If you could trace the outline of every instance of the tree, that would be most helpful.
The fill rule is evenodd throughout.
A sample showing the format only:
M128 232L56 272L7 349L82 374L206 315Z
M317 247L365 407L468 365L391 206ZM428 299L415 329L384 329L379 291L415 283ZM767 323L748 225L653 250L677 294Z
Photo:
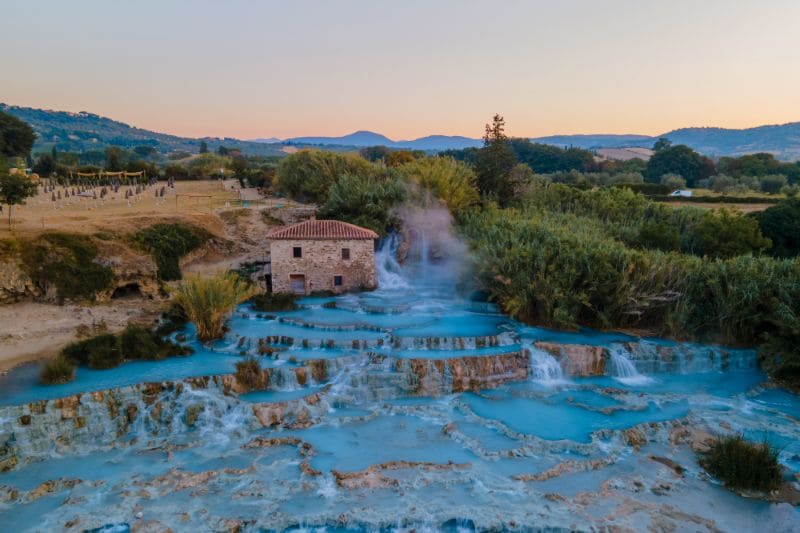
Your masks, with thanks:
M206 141L200 141L199 150L199 154L204 154L209 152L208 147Z
M316 150L302 150L286 157L279 163L276 174L276 187L291 197L300 201L309 201L322 204L326 201L331 187L342 175L349 175L363 177L375 173L375 166L358 155Z
M152 156L156 154L156 148L152 146L146 145L141 145L134 148L134 153L143 158L147 158Z
M54 158L50 155L45 153L46 154L40 154L32 168L33 172L43 177L49 177L56 169L56 162Z
M772 254L781 257L791 257L800 255L800 198L791 198L754 215L758 222L764 236L770 239L773 243Z
M31 150L36 137L34 130L25 122L7 113L0 111L0 156L10 157L27 157Z
M674 174L666 174L662 176L660 181L662 185L664 185L672 189L682 189L686 187L686 182L682 176Z
M653 151L658 152L671 147L673 143L668 139L664 137L660 137L656 142L653 147Z
M702 218L692 229L692 246L694 253L715 258L729 258L741 255L758 253L770 247L772 243L762 235L758 222L753 218L744 216L739 213L724 208L717 210L710 210L705 213Z
M501 205L507 204L513 197L515 186L511 179L511 171L516 163L517 159L504 132L505 123L502 115L496 114L491 125L485 125L484 146L478 152L475 165L478 189L482 194L495 197Z
M13 174L0 174L0 201L8 206L8 220L9 230L11 228L12 205L21 205L25 203L25 199L35 195L37 191L37 185L31 181L28 177L20 173Z
M653 183L659 183L664 174L677 174L683 177L689 187L694 187L697 182L714 174L714 166L713 161L700 155L689 147L684 145L678 145L662 149L654 154L648 162L644 175L646 181Z
M229 149L221 145L217 148L217 154L221 156L227 156L229 153Z
M444 202L450 211L456 213L479 201L479 196L475 185L476 177L472 169L465 164L448 157L428 157L415 160L399 167L400 172L412 183L416 185L426 196L430 194ZM423 203L428 198L422 198Z
M112 172L116 172L125 170L125 163L126 155L125 150L117 146L108 146L105 151L105 169Z
M372 162L381 161L385 161L385 160L391 151L388 147L380 145L378 146L373 146L361 148L359 151L359 155L365 159Z
M386 169L385 172L374 175L342 175L330 188L326 201L319 211L319 217L341 220L371 229L384 236L388 229L396 225L396 220L392 214L395 208L405 200L407 188L395 169Z
M781 189L787 185L787 180L785 175L767 175L760 179L760 187L763 192L770 194L777 194L781 192ZM799 227L797 231L800 231Z

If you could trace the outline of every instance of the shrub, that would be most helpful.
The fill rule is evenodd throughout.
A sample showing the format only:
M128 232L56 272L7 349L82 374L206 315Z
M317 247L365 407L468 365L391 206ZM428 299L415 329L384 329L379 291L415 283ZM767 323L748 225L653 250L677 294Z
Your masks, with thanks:
M239 304L252 296L254 289L241 281L239 277L234 274L223 275L219 274L211 277L194 276L182 283L175 291L175 302L182 307L191 321L195 324L198 338L202 341L207 341L222 337L224 333L224 325L227 317L234 309Z
M294 293L263 293L254 295L247 302L252 305L253 309L257 311L287 311L297 309L296 303L297 297Z
M132 359L155 360L162 359L167 356L166 343L151 330L140 325L134 324L128 324L124 330L119 335L119 348L122 356L126 359Z
M137 232L132 237L134 243L152 255L157 265L159 279L166 281L177 280L182 277L179 265L180 258L199 247L209 239L209 235L201 229L178 223L159 223Z
M773 255L781 257L791 257L800 255L800 198L791 198L754 215L765 237L771 239L773 246L772 251Z
M116 362L117 365L122 362L122 357L118 349L116 336L110 333L106 333L84 340L74 342L67 345L62 351L62 355L75 365L87 365L93 368L110 368L111 362Z
M66 383L74 379L75 367L66 357L60 355L46 362L40 373L40 379L42 383L50 385Z
M111 268L96 262L98 251L90 236L56 232L43 234L23 248L21 256L26 270L35 284L45 293L51 288L55 288L57 297L61 301L68 299L94 299L97 293L109 288L114 276Z
M778 452L765 441L757 444L746 441L741 435L718 438L709 451L700 461L702 466L711 474L719 479L727 486L734 489L746 490L769 491L778 487L782 481L781 468L777 458Z
M237 381L244 389L249 391L262 389L266 387L266 380L261 370L259 362L253 357L248 357L243 360L237 362L235 366L236 370L235 375Z
M695 253L711 257L726 258L752 253L758 253L771 247L771 241L762 235L757 221L738 212L723 208L718 210L709 210L695 226L692 231L692 246Z

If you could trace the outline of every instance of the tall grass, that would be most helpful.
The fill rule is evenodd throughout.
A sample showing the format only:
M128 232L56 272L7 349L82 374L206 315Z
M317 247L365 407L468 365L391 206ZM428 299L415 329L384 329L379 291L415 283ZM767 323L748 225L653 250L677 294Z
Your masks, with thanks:
M183 308L191 321L195 324L198 338L203 342L223 337L226 320L235 307L252 296L256 289L248 285L238 276L234 274L218 274L210 277L194 276L188 278L175 289L175 302Z
M781 468L777 458L778 452L766 442L758 443L747 442L741 435L735 435L718 439L712 446L710 450L701 461L701 465L710 473L724 482L726 486L735 489L769 491L778 487L782 481Z

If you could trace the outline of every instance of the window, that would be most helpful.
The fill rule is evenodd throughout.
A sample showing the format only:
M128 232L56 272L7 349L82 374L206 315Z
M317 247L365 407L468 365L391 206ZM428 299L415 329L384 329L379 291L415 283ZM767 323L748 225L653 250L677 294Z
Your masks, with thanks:
M296 258L302 258L302 248L300 247L293 247L293 257Z
M339 275L335 276L334 277L334 286L342 286L343 282L343 276Z
M350 249L348 248L343 248L341 251L341 256L342 260L350 260Z

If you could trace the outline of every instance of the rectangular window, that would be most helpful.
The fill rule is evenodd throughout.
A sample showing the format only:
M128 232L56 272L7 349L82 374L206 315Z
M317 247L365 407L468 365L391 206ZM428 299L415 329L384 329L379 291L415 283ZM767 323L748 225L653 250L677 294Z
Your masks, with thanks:
M341 250L341 254L342 260L350 260L350 249L348 248L344 248Z
M339 275L338 276L334 276L334 286L342 286L343 282L343 276Z
M302 248L300 247L293 247L293 257L296 258L302 258Z

